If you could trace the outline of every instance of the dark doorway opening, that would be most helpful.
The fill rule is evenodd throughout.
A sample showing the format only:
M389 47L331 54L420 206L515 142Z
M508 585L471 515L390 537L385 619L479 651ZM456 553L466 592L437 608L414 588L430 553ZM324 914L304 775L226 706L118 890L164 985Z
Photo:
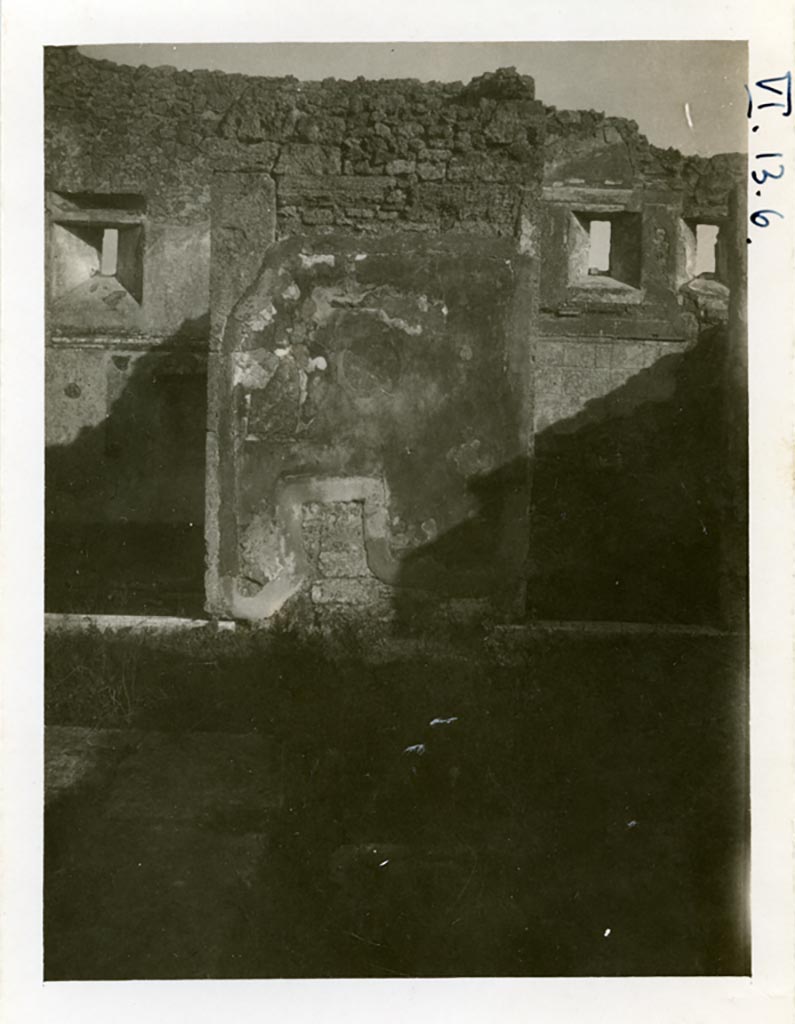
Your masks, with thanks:
M70 443L51 445L46 454L45 608L48 612L201 616L204 602L204 507L207 388L206 355L191 343L169 342L167 347L142 353L113 349L101 354L100 386L107 387L107 417L100 423L82 428ZM77 394L90 384L63 380L63 392ZM48 406L48 416L58 413Z

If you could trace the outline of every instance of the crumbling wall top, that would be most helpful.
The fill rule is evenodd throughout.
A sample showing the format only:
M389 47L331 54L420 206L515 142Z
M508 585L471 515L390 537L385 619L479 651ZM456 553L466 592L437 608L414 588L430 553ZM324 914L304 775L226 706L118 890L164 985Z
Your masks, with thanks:
M662 188L684 193L684 207L724 209L729 193L744 173L744 158L737 154L690 156L652 145L633 121L593 111L561 110L536 102L533 79L509 67L486 73L467 83L421 82L415 79L302 82L294 78L256 77L214 71L124 66L89 58L72 47L47 49L45 67L47 166L52 188L95 188L99 191L145 191L152 195L151 215L182 223L206 216L209 179L213 170L249 168L283 177L287 187L280 191L281 218L288 233L302 226L375 228L383 231L391 221L429 230L450 228L461 204L480 207L477 219L500 233L512 230L517 211L511 203L498 197L499 211L488 206L501 187L534 186L542 175L547 185L576 182L595 185ZM389 194L389 200L370 203L344 195L347 213L316 213L324 204L313 197L308 214L300 195L308 179L360 180L363 190Z

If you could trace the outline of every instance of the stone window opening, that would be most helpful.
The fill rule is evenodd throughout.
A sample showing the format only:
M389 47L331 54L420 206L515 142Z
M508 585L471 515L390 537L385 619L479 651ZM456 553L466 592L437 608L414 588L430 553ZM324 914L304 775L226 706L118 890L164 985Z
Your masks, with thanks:
M683 266L680 272L679 282L684 282L700 279L708 281L715 281L726 284L728 277L726 262L727 255L722 233L722 226L720 220L704 218L690 219L681 221L681 234L683 242Z
M588 270L589 276L608 274L610 267L611 233L611 222L607 220L599 220L595 219L590 221L589 228L589 259Z
M52 276L53 298L57 299L98 277L115 280L137 303L141 303L143 290L142 225L132 225L55 223L53 227Z
M641 268L642 246L640 213L621 212L583 211L570 213L568 248L568 283L570 287L616 291L639 290L641 282Z
M100 267L99 272L102 276L115 276L117 272L118 262L118 255L119 233L118 228L104 228L101 245Z
M99 279L124 291L138 306L143 302L144 197L121 195L100 195L52 193L48 197L50 228L49 265L50 297L55 302L67 298L72 305L76 302L89 313L103 298L108 290L98 292L92 285Z
M698 223L696 227L695 276L712 275L716 274L716 252L719 230L716 225Z
M714 224L696 224L696 275L698 279L704 273L715 273L716 265L715 252L718 242L718 227Z

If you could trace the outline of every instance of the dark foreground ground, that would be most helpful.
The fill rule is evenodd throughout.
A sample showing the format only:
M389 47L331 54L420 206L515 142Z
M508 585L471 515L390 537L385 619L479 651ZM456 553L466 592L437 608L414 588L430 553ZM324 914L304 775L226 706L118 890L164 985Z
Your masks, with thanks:
M199 635L145 639L128 634L49 635L47 643L47 793L45 871L45 975L46 979L744 974L749 970L744 900L747 853L746 703L742 643L726 636L535 634L519 647L473 634L446 643L381 644L348 636L302 641L287 633L214 634L205 629Z

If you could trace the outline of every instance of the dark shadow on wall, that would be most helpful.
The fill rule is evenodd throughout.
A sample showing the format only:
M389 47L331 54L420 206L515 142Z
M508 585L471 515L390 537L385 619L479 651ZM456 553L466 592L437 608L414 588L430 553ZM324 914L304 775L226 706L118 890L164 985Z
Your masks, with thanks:
M497 613L510 616L516 597L517 566L521 569L526 553L527 516L531 479L531 460L518 457L490 472L471 477L466 485L477 503L473 514L430 542L415 549L401 559L399 577L393 598L398 626L422 632L429 616L434 617L440 601L462 599L487 599Z
M395 602L400 621L416 620L426 605L419 593L428 564L448 572L447 596L499 596L505 605L506 571L526 585L526 616L535 619L643 622L719 625L726 596L721 595L721 536L727 519L745 514L737 508L738 481L744 480L745 467L729 461L727 420L743 411L726 408L725 366L728 338L724 327L706 329L691 350L663 357L609 394L589 402L582 412L537 434L533 461L518 460L469 483L481 506L478 514L405 558ZM521 491L532 471L529 555L525 563L519 544L512 563L510 550L500 552L500 531L513 506L521 507Z
M738 511L732 507L737 476L744 476L744 467L729 462L727 420L735 411L726 408L726 360L728 340L725 328L703 331L696 345L685 353L665 357L615 391L590 403L581 414L540 434L537 439L528 595L529 616L546 619L597 619L718 625L724 605L721 594L721 541L728 519Z
M503 596L493 571L499 555L499 531L533 469L530 557L514 568L514 583L527 582L527 619L646 621L664 628L566 631L522 630L526 646L518 657L505 631L491 634L486 660L463 648L445 674L439 667L426 689L436 703L416 714L416 736L406 736L399 781L375 802L379 810L348 849L350 903L368 920L357 898L380 884L377 857L372 869L366 855L414 857L417 887L394 898L384 916L393 926L388 939L401 953L380 970L453 977L471 974L630 975L747 974L750 970L747 922L748 804L747 666L744 636L717 631L664 629L665 624L721 625L721 543L727 521L745 517L739 502L746 466L731 461L728 426L745 411L726 405L727 331L714 327L685 353L664 357L582 411L537 435L534 464L519 459L470 483L481 504L478 515L418 549L407 559L394 600L399 624L422 630L439 611L441 588L432 600L420 590L429 563L452 573L445 596ZM475 918L478 941L468 948L465 921ZM415 951L428 933L434 936L419 964ZM457 878L447 905L443 893L449 876ZM368 948L369 961L387 954Z
M207 336L206 317L186 322L158 349L137 357L128 350L107 354L108 399L117 394L103 423L83 428L71 444L49 446L45 458L45 609L50 612L201 615L203 608L206 402L206 366L200 340Z
M269 645L209 673L222 691L197 696L193 668L189 700L217 726L225 705L234 716L257 716L269 748L283 751L284 800L269 817L257 881L246 897L248 926L217 951L218 977L268 977L741 975L750 972L745 915L747 852L747 705L741 637L657 630L647 634L537 633L523 657L499 657L473 637L469 648L423 650L373 664L372 652L342 633L336 660L326 639L276 631L261 634ZM722 511L715 487L730 489L719 396L724 336L713 331L688 354L660 362L540 438L539 454L536 505L554 510L531 566L561 564L560 509L584 510L575 570L597 579L602 567L587 545L597 543L601 524L588 490L611 465L597 459L606 450L622 454L603 502L617 523L651 493L674 541L680 519L665 513L684 481L717 519ZM75 811L49 829L48 977L80 977L63 964L87 963L93 978L141 976L124 957L125 941L93 946L97 917L119 922L131 906L140 915L140 870L88 805L74 856L70 887L62 883L58 847ZM435 564L438 584L458 569L459 597L500 576L493 564L503 557L501 532L526 494L528 460L517 460L472 482L480 513L419 550L406 566L400 600L408 603ZM154 976L189 976L191 943L168 929L175 904L196 909L168 871L155 875L151 915L163 954ZM639 598L644 616L663 606L668 567L650 560ZM563 503L551 484L568 466L579 475ZM63 939L80 926L89 905L88 944ZM548 440L567 455L542 467ZM72 890L87 876L99 902ZM251 818L236 819L233 807L226 828L252 829ZM210 663L194 655L200 680ZM59 944L69 955L59 963L52 954ZM89 960L96 947L105 973ZM629 535L638 552L645 537ZM715 475L698 478L710 461ZM170 729L180 716L164 714Z

